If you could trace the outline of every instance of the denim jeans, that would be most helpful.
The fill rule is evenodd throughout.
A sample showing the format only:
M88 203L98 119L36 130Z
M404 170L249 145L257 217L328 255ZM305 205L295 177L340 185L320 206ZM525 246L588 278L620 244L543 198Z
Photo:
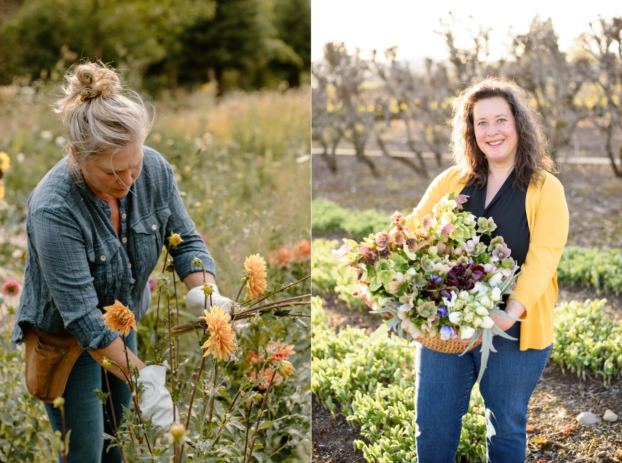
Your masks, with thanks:
M114 435L113 429L105 414L103 406L93 390L98 389L107 393L107 388L103 369L86 350L77 360L70 374L64 394L65 428L71 431L67 463L122 463L118 447L106 452L106 448L110 442L103 439L102 433ZM117 426L121 422L123 411L121 406L130 407L131 395L127 384L112 374L107 373L111 393L108 399L108 417L112 420L111 410L109 405L112 398ZM62 423L60 409L55 409L53 404L44 403L47 413L54 431L58 430L62 432ZM127 339L127 345L132 352L136 353L136 334L133 329ZM58 462L63 463L60 455Z
M462 418L468 410L471 391L477 378L481 364L480 348L476 348L464 355L439 353L418 345L417 352L416 425L417 423L416 442L419 463L455 463L462 427ZM525 463L527 413L528 403L547 362L552 346L542 350L519 351L519 341L511 341L495 335L492 342L497 352L491 352L480 386L480 390L486 409L487 419L487 461L494 463ZM516 323L506 333L520 340L520 324Z

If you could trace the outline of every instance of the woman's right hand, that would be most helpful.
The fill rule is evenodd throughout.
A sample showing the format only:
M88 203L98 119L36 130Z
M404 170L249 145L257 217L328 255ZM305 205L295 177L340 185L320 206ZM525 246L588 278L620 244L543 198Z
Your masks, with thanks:
M166 367L157 365L149 365L139 371L138 384L142 385L143 389L139 405L141 416L144 420L151 419L159 434L168 432L173 422L173 402L170 393L165 387L166 381Z

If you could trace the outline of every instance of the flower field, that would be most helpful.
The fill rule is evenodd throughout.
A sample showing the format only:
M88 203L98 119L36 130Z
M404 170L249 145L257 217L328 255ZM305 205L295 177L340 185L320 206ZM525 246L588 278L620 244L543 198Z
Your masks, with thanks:
M186 290L165 262L165 250L151 279L152 301L149 313L137 324L139 355L148 364L163 364L176 370L166 382L178 407L184 429L173 429L168 443L156 440L150 425L143 429L135 414L119 428L119 437L108 436L109 442L123 442L126 461L279 462L309 461L310 455L311 398L310 383L311 346L308 302L302 297L310 291L309 280L284 288L310 274L310 183L309 135L310 127L309 88L296 91L230 94L217 104L212 92L200 91L171 100L164 95L154 103L157 121L145 144L159 151L171 164L186 208L216 261L220 294L235 300L237 295L248 316L237 323L227 339L226 318L205 320L204 334L197 328L186 334L170 335L170 325L198 324L197 317L186 310L183 300ZM0 284L24 281L26 203L30 192L46 172L62 158L64 141L60 123L49 107L54 98L49 88L20 87L11 99L0 102L0 148L10 160L10 167L3 170L4 199L0 199ZM5 287L0 306L0 399L5 406L0 414L0 462L50 462L61 445L62 436L53 435L42 404L25 392L23 350L8 341L20 295ZM259 253L267 263L264 283L249 285L252 269L244 266L246 258ZM286 307L277 301L294 298L298 301ZM231 342L216 345L214 333ZM240 291L241 275L245 280L246 291ZM186 436L193 444L183 445Z

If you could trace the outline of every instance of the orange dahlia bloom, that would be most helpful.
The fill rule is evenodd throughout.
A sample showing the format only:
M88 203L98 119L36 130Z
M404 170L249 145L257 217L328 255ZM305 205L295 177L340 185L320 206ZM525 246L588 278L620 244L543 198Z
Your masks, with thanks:
M134 313L127 307L117 300L116 299L114 304L103 308L107 312L100 317L104 319L104 324L112 331L119 331L121 335L129 335L131 328L137 330Z
M277 248L274 252L270 254L270 264L274 266L275 265L282 268L289 266L292 261L292 253L289 249L285 248Z
M247 357L248 361L252 364L253 364L257 365L262 363L263 359L262 355L259 354L254 352L250 352Z
M311 258L311 241L304 239L295 244L292 249L294 260L298 262L302 262L307 261Z
M288 345L285 343L271 343L266 348L267 352L271 354L268 360L276 362L287 359L291 355L295 353L293 345Z
M199 318L205 320L211 337L203 344L202 348L206 350L203 356L213 354L216 359L221 360L226 360L228 355L233 353L236 348L235 336L230 323L230 317L221 306L213 306L210 311L204 310L204 316Z
M244 267L247 273L247 292L246 296L250 299L256 299L265 292L267 285L266 278L267 276L265 260L257 254L245 258Z

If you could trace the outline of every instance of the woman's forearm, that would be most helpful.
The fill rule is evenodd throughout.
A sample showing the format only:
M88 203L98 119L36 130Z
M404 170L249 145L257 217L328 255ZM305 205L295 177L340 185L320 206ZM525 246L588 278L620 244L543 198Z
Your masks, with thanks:
M122 367L127 376L129 371L125 353L123 351L125 347L121 338L116 338L113 342L104 348L89 351L90 355L102 366L104 357L114 362L118 365ZM146 366L131 350L127 349L127 357L131 365L137 367L140 372ZM120 370L114 365L108 370L121 380L126 381L126 378Z
M203 283L203 279L205 275L205 281L209 284L215 284L215 278L211 273L207 272L203 273L202 271L200 272L193 272L186 276L183 280L184 284L188 287L189 290L197 286L201 286Z

